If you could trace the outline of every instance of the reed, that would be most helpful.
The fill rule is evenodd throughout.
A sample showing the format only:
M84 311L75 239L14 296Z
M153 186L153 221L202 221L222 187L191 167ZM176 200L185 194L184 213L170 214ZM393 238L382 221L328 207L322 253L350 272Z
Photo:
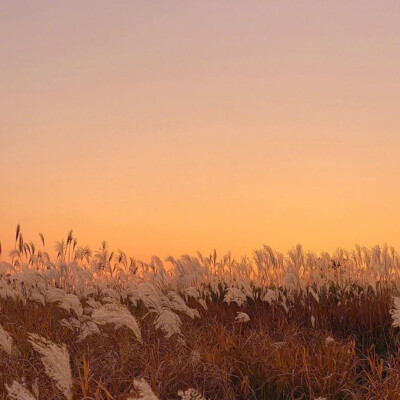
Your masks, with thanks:
M195 256L184 255L177 259L170 257L164 261L154 256L148 264L128 257L122 250L111 251L105 241L94 254L88 246L81 246L70 230L65 241L56 242L56 254L53 260L45 250L45 239L40 233L41 251L32 241L24 241L19 224L16 230L14 249L9 252L9 261L0 261L0 399L82 398L126 400L136 399L400 399L399 292L400 258L395 249L386 245L369 248L358 246L351 250L339 249L332 254L305 252L299 244L285 255L266 246L255 251L252 258L246 257L236 260L229 254L219 257L215 250L207 257L199 253Z

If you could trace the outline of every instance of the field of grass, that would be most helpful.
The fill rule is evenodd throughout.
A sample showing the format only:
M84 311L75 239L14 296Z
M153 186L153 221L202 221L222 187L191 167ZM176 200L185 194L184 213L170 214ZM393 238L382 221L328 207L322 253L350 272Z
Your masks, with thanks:
M38 245L25 241L17 226L14 249L0 260L0 399L212 399L400 399L400 301L397 297L400 286L400 255L387 245L317 254L303 252L300 245L283 255L266 246L254 252L252 258L233 259L229 254L220 258L215 251L207 257L200 254L161 261L156 256L147 264L128 257L121 251L112 253L105 242L96 252L80 246L71 231L65 241L56 242L56 256L51 260L42 234Z

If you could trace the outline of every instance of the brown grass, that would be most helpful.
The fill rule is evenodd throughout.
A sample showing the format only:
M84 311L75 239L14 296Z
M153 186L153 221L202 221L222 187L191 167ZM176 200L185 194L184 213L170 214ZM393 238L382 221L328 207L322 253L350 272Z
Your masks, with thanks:
M330 399L400 399L400 351L399 333L391 324L390 309L393 303L390 292L384 290L377 294L370 292L357 297L353 291L339 300L331 295L321 293L319 304L309 295L304 305L294 299L294 305L287 314L280 306L272 306L264 302L253 302L240 309L250 316L249 323L234 323L237 307L218 301L210 303L207 311L199 308L202 318L193 320L183 316L183 341L175 335L168 339L154 329L151 315L146 317L143 308L130 306L132 312L142 323L143 344L138 342L131 331L125 328L115 331L110 327L104 327L105 337L93 336L78 344L72 333L59 325L59 320L68 314L54 305L41 306L29 301L26 305L10 300L0 300L0 324L12 335L19 352L10 356L1 351L0 366L0 399L6 399L5 384L24 379L29 384L39 378L40 399L55 399L62 398L50 379L46 377L42 364L27 341L28 332L35 332L57 343L66 342L70 353L74 378L74 399L92 398L99 399L126 399L129 394L134 394L132 383L134 378L145 377L160 399L177 399L177 391L193 387L209 399L314 399L320 396ZM325 342L328 335L335 340L330 343ZM315 328L311 322L312 314L315 318Z

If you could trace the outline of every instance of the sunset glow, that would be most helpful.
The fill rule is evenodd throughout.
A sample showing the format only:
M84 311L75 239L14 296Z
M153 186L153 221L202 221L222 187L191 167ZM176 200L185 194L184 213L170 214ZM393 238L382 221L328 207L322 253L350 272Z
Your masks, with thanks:
M103 239L139 259L188 253L232 250L233 256L248 254L265 243L283 251L301 242L306 249L317 251L387 242L400 249L400 3L396 1L301 2L183 1L153 2L96 0L81 2L59 1L4 1L0 6L0 239L4 249L12 249L15 227L19 222L26 238L39 242L38 232L42 232L51 245L73 229L80 243L96 249Z

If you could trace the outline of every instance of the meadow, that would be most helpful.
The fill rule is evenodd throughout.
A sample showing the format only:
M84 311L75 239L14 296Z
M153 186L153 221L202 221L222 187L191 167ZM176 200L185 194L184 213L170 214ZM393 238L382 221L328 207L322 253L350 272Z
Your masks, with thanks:
M300 245L284 254L265 246L254 251L252 256L235 259L229 254L219 257L215 251L206 257L200 253L162 260L154 256L148 264L129 257L120 250L112 252L105 241L96 252L79 244L71 230L63 241L55 243L55 257L50 257L48 248L53 249L40 233L36 244L25 240L18 225L15 234L15 248L0 259L0 399L23 400L45 399L170 400L295 399L400 399L400 298L400 255L395 249L386 245L369 248L357 246L350 250L338 249L333 254L305 252Z

